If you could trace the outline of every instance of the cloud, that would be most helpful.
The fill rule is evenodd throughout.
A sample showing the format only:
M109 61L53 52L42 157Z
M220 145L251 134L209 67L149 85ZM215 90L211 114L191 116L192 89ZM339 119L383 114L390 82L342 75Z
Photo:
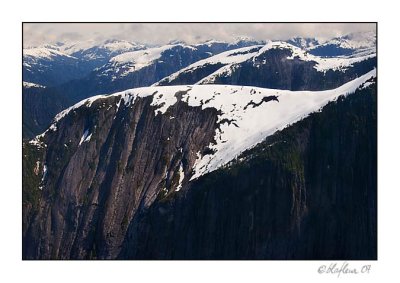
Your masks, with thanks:
M228 41L233 39L237 36L249 36L259 40L272 39L286 39L297 36L325 39L354 32L371 31L375 31L376 25L372 23L24 23L23 30L24 47L35 46L48 43L93 40L100 42L109 39L118 39L132 41L149 44L164 44L172 40L178 39L190 43L197 43L209 39L225 40Z

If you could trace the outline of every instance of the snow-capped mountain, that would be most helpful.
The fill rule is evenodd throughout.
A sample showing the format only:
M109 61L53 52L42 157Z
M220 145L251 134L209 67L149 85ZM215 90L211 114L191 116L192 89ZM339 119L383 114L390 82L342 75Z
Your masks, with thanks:
M312 55L305 50L292 45L286 42L270 42L263 46L248 47L222 53L195 63L163 79L154 85L201 84L222 84L245 85L283 89L300 90L319 90L333 88L370 71L376 66L376 54L372 53L367 55L327 58Z
M285 41L290 44L305 50L312 48L320 44L318 40L319 39L313 38L294 37Z
M349 56L356 56L372 54L376 53L376 32L361 32L359 33L354 33L339 37L334 38L323 43L309 48L308 50L311 54L324 57Z
M266 44L266 41L264 40L258 40L253 37L244 35L237 35L239 36L235 36L233 42L229 44L233 45L231 46L236 46L236 48L247 47L247 46L262 45Z
M46 45L39 47L23 49L23 80L29 82L49 86L60 84L69 80L79 78L88 73L91 69L81 64L79 59L73 56L67 54L59 50L59 47L55 45Z
M78 79L88 75L90 71L105 64L109 59L123 53L147 48L143 45L130 42L118 40L108 40L101 43L97 43L93 41L70 43L59 43L52 45L44 45L39 47L25 48L23 51L23 60L24 80L49 86L58 85L73 79Z
M46 88L45 86L41 85L28 82L23 81L23 88L40 88L38 89Z
M146 46L141 44L126 41L122 40L107 40L103 42L96 44L92 42L80 42L72 44L67 44L62 46L62 50L68 54L69 54L80 59L93 62L94 68L99 67L107 62L111 58L117 55L138 50L146 49Z
M162 64L171 57L175 56L178 50L183 53L191 51L196 50L196 49L190 46L186 46L182 44L174 44L172 45L166 45L161 47L157 47L139 51L127 52L120 55L114 57L109 60L108 64L99 69L100 73L99 76L107 76L110 72L112 75L112 80L121 79L119 78L124 77L131 73L138 71L153 64L160 63Z

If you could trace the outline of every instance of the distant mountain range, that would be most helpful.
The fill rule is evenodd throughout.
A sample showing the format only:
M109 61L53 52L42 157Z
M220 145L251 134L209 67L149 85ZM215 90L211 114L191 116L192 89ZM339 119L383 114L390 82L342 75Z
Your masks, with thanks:
M296 90L314 90L334 88L371 70L376 64L375 42L371 34L367 33L363 37L359 35L350 35L330 40L320 44L314 39L295 38L287 41L266 42L256 41L250 38L239 38L233 43L210 40L202 44L190 45L180 42L158 47L149 47L141 44L124 41L111 40L98 44L92 42L46 45L41 47L24 49L23 66L23 78L26 83L32 83L45 86L46 90L38 90L37 97L51 95L59 101L56 106L43 103L46 99L37 99L37 105L28 107L36 109L34 114L28 112L29 119L24 119L24 136L31 137L43 131L50 123L49 119L63 109L85 98L95 95L121 91L129 88L147 86L154 84L161 85L208 83L246 85ZM333 52L323 57L315 55L327 46L334 47L338 50L353 50L338 58ZM29 93L34 92L30 88Z

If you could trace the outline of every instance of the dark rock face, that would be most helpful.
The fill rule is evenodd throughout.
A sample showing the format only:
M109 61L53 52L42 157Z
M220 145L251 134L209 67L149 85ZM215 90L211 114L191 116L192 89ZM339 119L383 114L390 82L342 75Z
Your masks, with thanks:
M206 175L192 183L186 194L166 201L156 202L133 220L119 258L124 259L333 259L356 259L371 260L377 258L377 180L376 89L369 88L325 107L322 111L270 137L263 143L241 156L242 161L232 162L231 166Z
M162 199L172 197L178 185L180 166L185 176L183 187L187 183L198 152L203 150L213 140L218 112L214 109L201 110L201 107L189 107L186 103L180 102L169 108L165 115L155 115L155 108L150 105L152 97L138 98L132 106L125 106L123 101L117 107L118 97L109 97L95 102L88 108L82 107L70 113L57 124L57 130L49 133L45 136L47 147L42 157L38 158L41 165L46 164L47 170L39 203L35 206L27 202L24 211L23 257L27 259L38 258L44 259L91 258L115 258L119 253L129 224L138 212L147 208L158 198ZM34 170L34 161L30 161L24 158L25 170ZM34 180L24 184L24 188L33 184ZM89 136L90 140L82 141ZM33 147L27 143L25 147ZM25 191L33 191L30 187Z
M155 116L150 97L138 99L132 106L114 106L119 98L113 97L96 101L89 107L82 107L70 113L59 122L57 130L46 135L47 149L35 151L34 159L31 154L24 155L24 176L23 258L28 259L275 259L376 259L377 238L377 158L376 83L327 106L322 110L270 137L254 148L245 152L228 166L188 182L197 152L203 151L212 140L217 126L217 112L211 108L190 107L179 101L164 114ZM46 163L47 169L40 198L34 188L40 185L39 177L34 174L36 161L40 160L38 170ZM182 189L176 193L180 165L185 175ZM25 152L32 151L32 145L25 144ZM91 133L90 140L79 143Z

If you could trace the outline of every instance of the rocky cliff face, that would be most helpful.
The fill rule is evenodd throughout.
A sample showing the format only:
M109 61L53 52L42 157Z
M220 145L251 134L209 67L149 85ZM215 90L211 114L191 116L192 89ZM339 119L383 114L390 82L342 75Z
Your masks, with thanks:
M190 107L181 101L169 108L165 115L155 115L154 107L150 105L152 97L140 98L131 106L126 106L122 103L118 104L115 97L111 97L105 101L97 101L89 108L80 108L70 113L57 124L57 131L46 133L44 142L47 146L42 156L31 160L30 172L37 166L39 172L46 165L46 172L42 180L24 180L24 187L32 187L30 192L42 185L41 200L24 208L24 258L114 258L118 255L129 224L139 211L147 208L158 198L171 197L180 186L184 186L189 178L180 179L185 176L190 176L197 152L202 150L213 140L217 114L215 109L201 110L201 107ZM34 152L36 146L28 143L23 146ZM29 160L24 159L24 167L29 168Z
M265 141L222 168L190 181L199 151L204 155L210 154L209 145L215 143L215 132L221 129L220 110L202 105L195 106L184 101L185 91L175 92L177 102L170 105L162 116L157 112L165 103L154 106L152 96L136 97L134 102L126 97L110 96L83 102L86 107L76 107L65 112L43 136L23 146L23 258L28 259L310 259L376 259L376 85L369 83L346 98L330 104L321 111L269 137ZM252 102L257 95L251 90Z

